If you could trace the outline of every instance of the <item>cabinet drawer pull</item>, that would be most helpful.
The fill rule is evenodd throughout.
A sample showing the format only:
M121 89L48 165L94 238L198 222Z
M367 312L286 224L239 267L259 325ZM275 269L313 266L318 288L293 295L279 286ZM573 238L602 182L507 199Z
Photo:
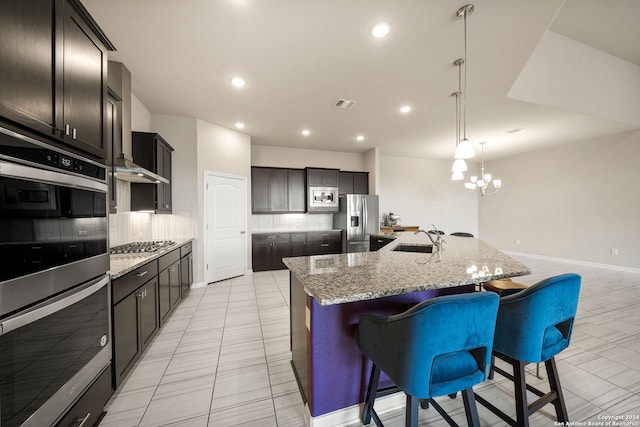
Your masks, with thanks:
M71 131L69 130L71 129L69 124L65 124L65 126L64 131L66 136L69 136Z
M147 274L148 271L146 270L142 272L136 274L137 277L142 277Z
M82 427L89 418L91 414L92 413L87 413L85 417L81 419L76 419L72 425L76 425L77 422L77 427Z
M319 245L322 247L329 247L330 245L329 243L325 243L323 244Z
M75 139L73 140L77 139L77 129L75 128L73 128L72 133L72 139Z
M144 292L140 291L141 292L138 292L135 294L137 298L144 298Z

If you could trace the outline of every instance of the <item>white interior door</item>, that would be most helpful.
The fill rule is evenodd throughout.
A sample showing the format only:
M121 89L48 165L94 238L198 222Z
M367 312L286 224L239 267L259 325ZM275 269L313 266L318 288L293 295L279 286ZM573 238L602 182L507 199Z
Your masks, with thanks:
M246 223L247 219L246 204L246 192L247 182L246 177L240 177L222 174L205 173L205 241L204 268L205 284L245 274L246 270L247 244Z

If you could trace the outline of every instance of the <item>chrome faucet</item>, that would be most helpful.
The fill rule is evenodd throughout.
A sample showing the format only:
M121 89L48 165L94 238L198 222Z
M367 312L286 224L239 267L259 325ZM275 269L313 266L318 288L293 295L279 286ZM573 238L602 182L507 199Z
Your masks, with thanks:
M435 237L435 241L432 237L430 233L422 229L420 229L414 233L416 235L422 232L422 233L426 234L429 239L436 248L436 249L439 253L443 248L444 240L441 233L440 232L436 227L434 224L430 224L427 228L431 227L434 232Z

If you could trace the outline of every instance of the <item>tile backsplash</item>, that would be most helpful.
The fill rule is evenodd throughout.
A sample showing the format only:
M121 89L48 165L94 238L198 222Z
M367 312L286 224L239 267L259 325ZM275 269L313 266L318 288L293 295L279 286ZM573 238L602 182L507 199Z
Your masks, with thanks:
M109 214L109 245L112 247L127 243L139 241L180 239L194 237L196 226L192 211L174 211L173 215L157 214L142 212L130 211L130 183L125 181L117 180L117 198L118 214Z
M186 238L191 238L195 236L195 227L191 212L187 211L178 211L171 215L147 213L145 212L126 212L109 215L109 243L110 247L116 246L130 242L154 240L166 240Z
M267 214L252 215L252 233L281 231L310 230L327 230L333 228L333 218L332 214L275 214L271 215Z

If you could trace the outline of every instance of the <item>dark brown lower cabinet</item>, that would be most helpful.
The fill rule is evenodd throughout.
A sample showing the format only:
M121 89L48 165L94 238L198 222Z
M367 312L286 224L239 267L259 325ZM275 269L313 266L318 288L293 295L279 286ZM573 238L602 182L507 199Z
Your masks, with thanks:
M158 277L159 291L159 316L160 326L162 326L167 317L176 306L180 300L180 282L181 278L179 273L180 263L180 250L175 250L161 257L158 259L159 271Z
M330 230L326 231L307 232L307 256L315 255L332 254L337 254L341 253L342 248L341 231L337 230Z
M295 233L291 233L291 257L303 256L307 256L307 233L301 232L297 232Z
M329 231L256 234L252 235L252 266L253 271L261 271L287 269L281 259L287 257L306 256L324 254L337 254L341 253L341 230L327 230Z
M180 282L181 290L181 298L184 299L189 292L190 286L193 282L193 262L192 243L187 243L180 248L180 274L181 278Z
M253 271L262 271L282 269L286 269L286 267L282 262L282 258L291 256L291 241L289 233L275 233L271 234L257 234L252 236L252 251Z
M56 426L57 427L63 427L94 426L103 416L105 405L113 393L111 366L108 366L93 383Z
M381 248L390 243L395 239L391 238L388 238L380 236L370 236L370 251L377 251Z
M142 353L146 349L158 327L158 319L156 299L156 291L158 283L155 274L150 280L113 306L113 311L114 381L116 389L121 383ZM117 280L113 282L117 284Z

